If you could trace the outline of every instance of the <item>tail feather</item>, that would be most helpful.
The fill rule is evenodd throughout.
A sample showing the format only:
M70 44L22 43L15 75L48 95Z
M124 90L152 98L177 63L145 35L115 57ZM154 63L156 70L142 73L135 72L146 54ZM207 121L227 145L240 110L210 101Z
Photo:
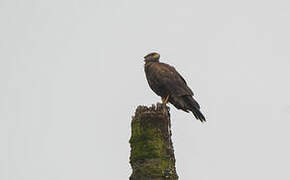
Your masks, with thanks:
M205 122L206 120L204 116L200 111L200 107L196 100L190 95L187 95L183 96L170 96L170 100L169 98L170 103L174 105L177 109L181 109L186 112L187 112L191 111L195 117L197 119L201 121L201 122Z
M195 109L195 108L191 110L193 114L196 118L197 119L198 119L202 122L206 122L206 120L204 116L200 111L199 109Z
M187 98L187 100L189 107L188 107L191 112L192 112L196 119L198 119L202 122L206 122L206 120L204 116L201 112L200 110L200 106L195 99L191 96L186 96Z

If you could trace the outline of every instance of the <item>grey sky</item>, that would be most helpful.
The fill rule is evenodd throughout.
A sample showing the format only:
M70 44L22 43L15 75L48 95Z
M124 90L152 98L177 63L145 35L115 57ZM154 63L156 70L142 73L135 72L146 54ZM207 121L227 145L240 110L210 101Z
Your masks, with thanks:
M0 180L32 180L127 179L131 172L129 164L129 143L131 118L137 105L150 105L160 100L148 87L143 70L143 56L152 51L161 53L161 60L174 66L184 77L194 92L208 121L205 125L194 119L193 115L178 111L171 105L173 140L177 162L177 172L182 180L198 179L203 180L212 180L273 179L286 180L290 179L289 169L290 163L289 127L290 123L290 87L289 83L290 71L290 0L264 1L230 1L226 0L214 1L114 1L106 0L64 1L16 1L0 0L0 7L0 161Z

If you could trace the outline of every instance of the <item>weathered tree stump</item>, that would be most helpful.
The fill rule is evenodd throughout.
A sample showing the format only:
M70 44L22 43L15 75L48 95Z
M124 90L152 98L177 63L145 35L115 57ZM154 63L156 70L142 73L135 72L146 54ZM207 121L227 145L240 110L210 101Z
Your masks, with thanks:
M130 177L130 180L177 180L178 178L176 171L175 164L175 160L173 147L171 139L171 127L169 109L170 108L165 105L158 103L157 106L153 105L149 108L145 106L138 106L136 110L135 115L132 119L131 126L131 133L130 144L131 148L130 163L132 167L133 171Z

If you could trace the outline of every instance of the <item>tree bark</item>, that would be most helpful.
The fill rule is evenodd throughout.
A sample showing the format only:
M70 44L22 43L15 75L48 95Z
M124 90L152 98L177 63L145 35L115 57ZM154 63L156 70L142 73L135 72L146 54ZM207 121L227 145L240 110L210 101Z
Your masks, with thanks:
M130 180L177 180L178 178L176 171L175 164L175 159L173 147L171 137L171 127L169 109L170 108L165 105L158 103L157 106L153 105L149 108L145 106L138 106L136 110L135 115L132 119L131 126L131 133L130 144L131 148L130 163L132 167L133 171L130 177Z

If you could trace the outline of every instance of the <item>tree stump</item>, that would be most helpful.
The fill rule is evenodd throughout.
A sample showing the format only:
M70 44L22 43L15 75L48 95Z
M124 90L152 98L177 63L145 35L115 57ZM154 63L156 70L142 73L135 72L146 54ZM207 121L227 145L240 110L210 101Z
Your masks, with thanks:
M169 109L166 105L158 103L157 106L153 105L149 108L145 106L138 106L135 113L135 116L132 117L131 128L131 133L130 144L131 150L130 161L133 171L130 177L130 180L177 180L178 178L176 171L175 164L175 160L174 151L171 138L171 127Z

